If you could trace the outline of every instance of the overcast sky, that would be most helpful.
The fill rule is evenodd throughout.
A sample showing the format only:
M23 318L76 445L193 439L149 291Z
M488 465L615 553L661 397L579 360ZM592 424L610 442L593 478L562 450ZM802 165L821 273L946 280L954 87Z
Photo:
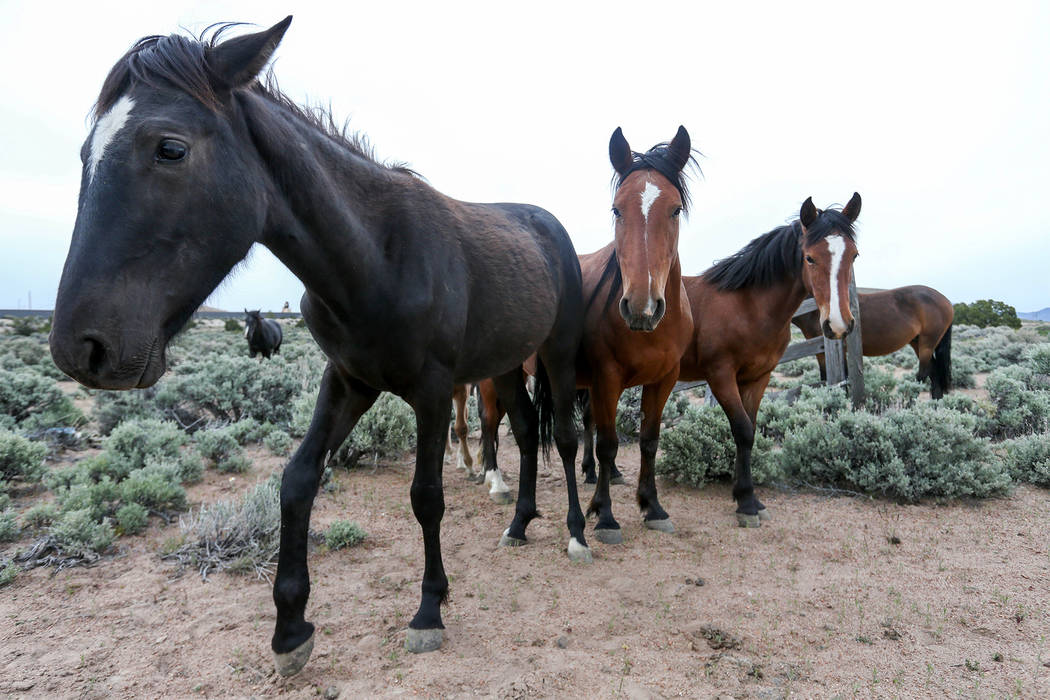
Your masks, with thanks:
M692 275L791 217L808 195L820 206L845 202L856 189L863 197L856 277L861 286L931 285L956 302L995 297L1030 312L1050 305L1050 2L1002 2L965 10L962 3L842 3L612 2L447 3L97 2L64 5L0 0L0 302L0 307L52 307L76 212L81 146L90 129L87 114L110 67L137 38L234 19L269 26L291 12L296 16L277 53L276 73L284 91L299 101L330 103L336 115L369 136L381 157L406 162L446 195L470 201L521 201L546 207L564 223L580 253L593 251L611 240L608 136L619 125L636 151L670 138L682 123L701 152L704 175L693 182L694 209L680 236L683 271ZM225 309L297 307L303 286L262 248L208 302Z

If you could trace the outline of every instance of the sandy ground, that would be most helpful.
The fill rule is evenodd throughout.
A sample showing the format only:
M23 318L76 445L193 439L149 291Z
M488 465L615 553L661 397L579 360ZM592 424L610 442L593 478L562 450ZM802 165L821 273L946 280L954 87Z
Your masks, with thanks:
M412 466L407 462L338 474L336 491L319 496L312 524L319 531L336 518L356 519L370 534L362 546L331 553L318 546L309 559L314 584L307 615L319 627L313 658L300 675L282 680L273 673L269 645L274 616L268 583L230 574L180 575L155 552L178 528L154 526L143 536L119 539L120 551L90 568L28 571L0 592L0 694L18 697L313 697L317 694L344 697L794 697L1050 697L1050 596L1050 492L1023 487L1010 498L973 504L901 506L865 499L761 490L774 519L755 531L736 528L727 485L695 490L662 484L662 500L679 530L672 535L642 529L630 486L613 487L617 516L624 528L625 544L604 545L591 538L593 565L570 565L566 557L564 480L559 469L541 468L538 497L545 518L532 523L526 548L500 549L495 545L513 507L491 504L486 491L447 466L443 550L451 587L445 643L438 652L417 656L403 652L404 628L417 607L423 545L407 498ZM278 458L258 456L254 473L235 478L211 472L189 492L195 503L233 497L281 464ZM630 480L638 474L638 448L624 445L618 461ZM501 449L501 464L517 465L511 439ZM581 486L584 505L591 487Z

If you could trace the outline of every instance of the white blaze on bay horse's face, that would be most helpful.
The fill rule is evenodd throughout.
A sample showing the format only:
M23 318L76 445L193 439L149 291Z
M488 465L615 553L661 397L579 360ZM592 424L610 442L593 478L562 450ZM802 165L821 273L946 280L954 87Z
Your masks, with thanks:
M124 127L136 102L129 96L125 95L120 98L96 123L91 139L87 156L88 182L93 181L95 173L105 154L107 148L116 136Z
M848 301L848 292L844 295L840 294L838 281L841 269L843 257L846 248L843 236L839 235L832 235L825 239L831 259L829 278L830 297L827 318L821 321L827 320L834 333L841 335L847 333L848 327L842 313L843 301L847 312L849 312ZM846 280L847 287L848 291L848 280Z
M856 193L841 213L832 211L822 212L813 206L811 199L806 199L799 216L803 227L802 247L804 281L819 310L820 326L825 336L834 339L840 339L852 331L855 322L849 304L849 285L852 278L853 261L858 257L857 247L851 236L845 233L855 220L860 211L860 198ZM806 239L811 227L826 226L839 216L840 227L832 229L807 246Z

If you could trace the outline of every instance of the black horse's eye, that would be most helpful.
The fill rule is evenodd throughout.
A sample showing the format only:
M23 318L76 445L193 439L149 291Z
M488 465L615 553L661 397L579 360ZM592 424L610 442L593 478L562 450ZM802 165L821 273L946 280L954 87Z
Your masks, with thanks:
M612 212L616 218L620 218L621 214L619 210L615 207L612 207Z
M811 256L807 255L805 256L805 260L808 264L812 265L815 264L815 261Z
M173 139L164 139L159 143L156 153L155 158L158 162L163 161L173 162L182 160L188 152L187 146L180 141Z

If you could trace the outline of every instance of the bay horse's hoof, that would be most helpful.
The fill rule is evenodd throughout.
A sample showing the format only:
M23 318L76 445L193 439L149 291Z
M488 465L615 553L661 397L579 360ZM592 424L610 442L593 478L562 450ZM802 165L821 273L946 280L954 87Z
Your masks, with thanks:
M767 508L762 508L764 509L759 510L758 514L760 521L771 521L772 517Z
M312 653L314 642L314 636L313 634L297 648L287 653L274 653L276 671L283 677L288 677L297 674L305 665L309 659Z
M644 520L643 521L644 526L649 529L671 534L675 533L675 529L672 522L668 517L664 519Z
M742 513L736 513L737 522L739 527L746 528L757 528L761 526L761 517L757 514L754 515Z
M519 547L527 544L527 540L509 536L509 527L502 535L498 546L503 547Z
M596 539L605 544L621 544L623 540L622 530L618 528L614 529L610 528L594 529L594 532Z
M406 637L405 646L406 651L413 653L424 653L434 651L441 647L443 640L443 629L439 628L421 630L412 628L408 628Z
M581 544L575 537L571 537L567 549L568 556L571 562L589 564L593 563L593 557L591 551L588 546Z
M504 505L513 503L514 501L509 491L505 492L490 492L489 496L492 501L497 504Z

